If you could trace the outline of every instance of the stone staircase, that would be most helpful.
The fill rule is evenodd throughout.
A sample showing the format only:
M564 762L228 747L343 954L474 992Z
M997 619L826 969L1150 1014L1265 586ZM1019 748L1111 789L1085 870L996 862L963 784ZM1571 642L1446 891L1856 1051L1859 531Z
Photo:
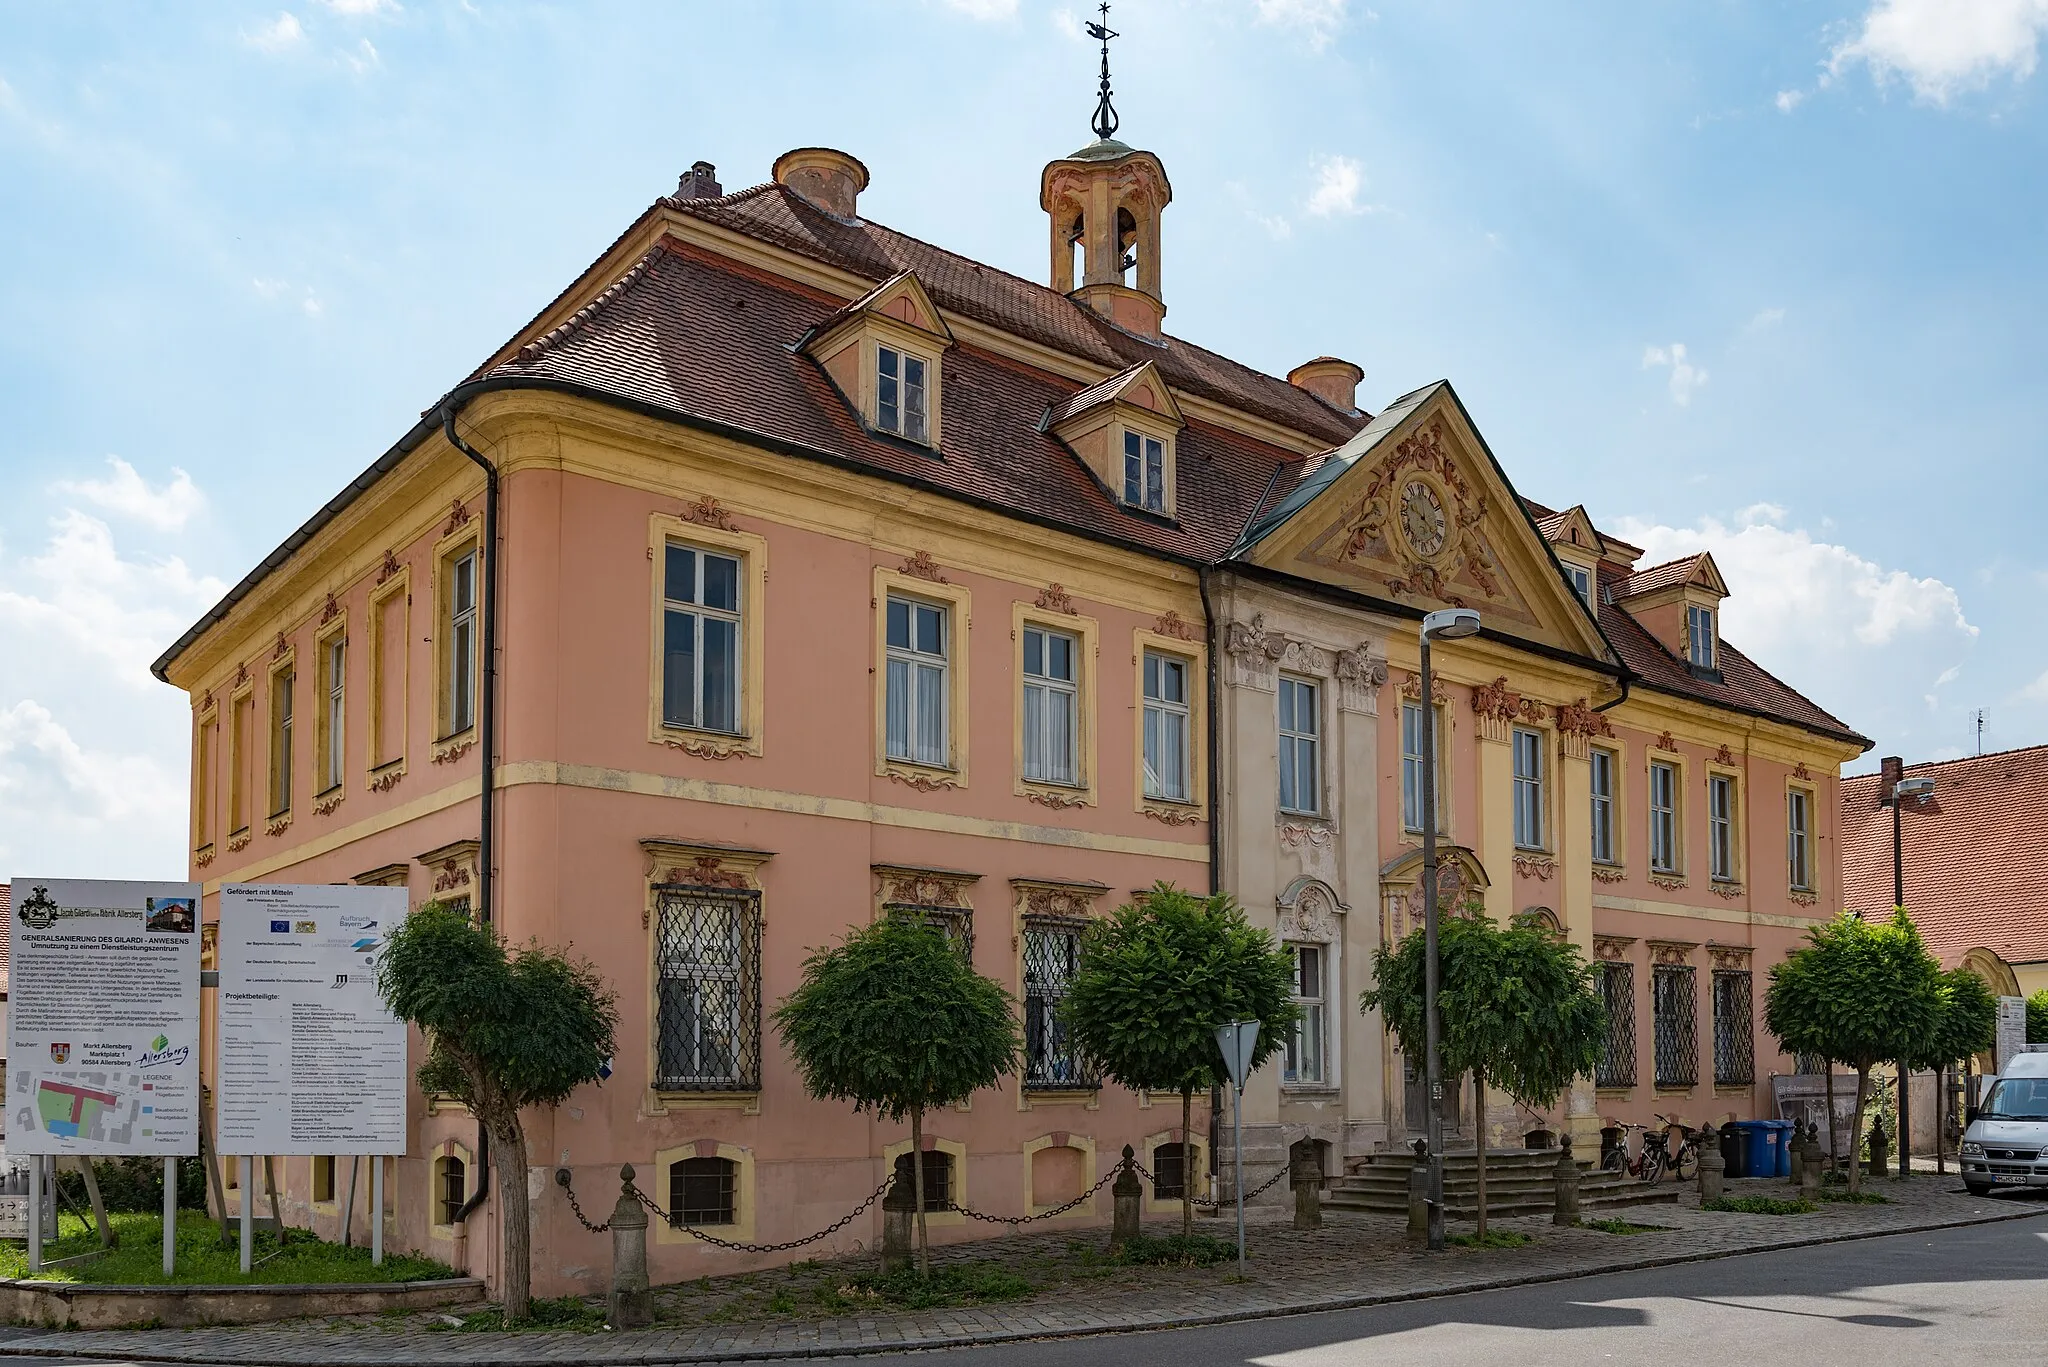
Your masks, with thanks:
M1489 1218L1549 1214L1554 1210L1557 1150L1490 1150L1486 1158ZM1416 1160L1411 1152L1405 1150L1350 1158L1345 1176L1332 1180L1323 1197L1325 1207L1406 1216L1409 1174ZM1579 1191L1581 1211L1591 1215L1618 1207L1677 1203L1681 1186L1667 1176L1653 1186L1622 1174L1598 1170L1581 1158ZM1477 1218L1477 1153L1451 1150L1445 1154L1445 1198L1447 1218L1465 1220Z

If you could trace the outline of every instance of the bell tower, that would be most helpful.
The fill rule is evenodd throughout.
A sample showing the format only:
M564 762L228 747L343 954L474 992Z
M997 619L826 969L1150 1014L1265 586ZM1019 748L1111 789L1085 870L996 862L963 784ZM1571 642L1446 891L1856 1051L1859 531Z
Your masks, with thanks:
M1048 214L1052 287L1086 305L1127 331L1156 340L1166 311L1161 291L1160 217L1173 192L1159 158L1114 139L1120 121L1112 105L1107 43L1118 35L1106 27L1109 5L1099 6L1103 22L1089 24L1086 31L1102 44L1098 101L1091 124L1096 139L1070 156L1047 164L1041 178L1041 208Z

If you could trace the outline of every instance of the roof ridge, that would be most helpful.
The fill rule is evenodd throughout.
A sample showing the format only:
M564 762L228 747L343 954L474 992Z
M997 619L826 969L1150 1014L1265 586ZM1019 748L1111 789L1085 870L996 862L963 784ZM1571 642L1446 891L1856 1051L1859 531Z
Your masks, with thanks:
M542 355L586 327L610 304L628 292L642 279L653 260L666 252L665 240L658 239L624 274L556 327L522 346L512 359L517 363L530 364L540 359Z
M1975 763L2000 759L2035 751L2048 752L2048 743L2020 746L1974 755L1958 756L1943 760L1927 760L1905 764L1903 771L1910 775L1913 771L1952 765ZM1867 779L1875 781L1882 778L1881 771L1845 777L1843 783L1858 782Z
M771 180L718 196L685 198L673 194L661 196L659 201L681 211L688 212L691 206L727 206L758 196L764 192L783 188L778 183Z

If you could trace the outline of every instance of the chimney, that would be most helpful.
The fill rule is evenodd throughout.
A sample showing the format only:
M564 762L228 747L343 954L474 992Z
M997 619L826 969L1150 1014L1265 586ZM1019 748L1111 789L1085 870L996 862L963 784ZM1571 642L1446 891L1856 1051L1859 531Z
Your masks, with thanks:
M862 163L848 154L831 148L796 148L778 158L772 169L773 180L821 211L838 219L850 221L857 217L857 196L869 184L869 173Z
M1903 776L1903 759L1898 756L1888 756L1881 759L1880 780L1878 795L1880 805L1888 805L1898 782Z
M1288 382L1347 414L1357 412L1356 387L1363 377L1363 371L1354 364L1336 357L1320 356L1295 368L1287 376Z
M698 160L680 177L674 199L695 199L718 198L723 193L716 176L715 166L707 161Z

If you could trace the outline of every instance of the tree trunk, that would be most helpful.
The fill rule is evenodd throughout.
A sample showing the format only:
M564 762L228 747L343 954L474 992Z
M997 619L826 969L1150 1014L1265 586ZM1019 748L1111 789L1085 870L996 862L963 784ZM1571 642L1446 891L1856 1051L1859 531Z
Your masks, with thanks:
M913 1187L918 1254L919 1277L928 1279L930 1275L928 1238L925 1203L922 1131L923 1107L916 1107L911 1112Z
M1477 1236L1482 1242L1487 1232L1486 1145L1487 1132L1486 1115L1486 1100L1483 1069L1475 1068L1473 1072L1475 1087L1475 1109L1477 1145L1476 1155L1477 1203Z
M494 1144L498 1144L500 1173L497 1184L501 1242L501 1285L505 1324L510 1325L525 1320L530 1312L531 1284L531 1216L527 1183L527 1156L522 1127L516 1110L507 1107L494 1113L488 1122Z
M1828 1141L1826 1159L1826 1168L1838 1170L1837 1158L1838 1146L1835 1118L1833 1060L1825 1060L1826 1117Z
M1191 1118L1192 1087L1184 1087L1181 1094L1183 1103L1181 1135L1183 1227L1183 1238L1191 1238L1193 1231L1193 1210L1192 1193L1195 1177L1195 1169L1192 1161Z
M1895 1126L1898 1152L1898 1173L1901 1178L1910 1176L1909 1110L1910 1068L1906 1061L1902 1060L1898 1062L1898 1091Z
M1852 1123L1852 1147L1849 1170L1849 1189L1852 1194L1860 1193L1862 1166L1859 1152L1863 1139L1863 1124L1870 1069L1868 1065L1859 1065Z

